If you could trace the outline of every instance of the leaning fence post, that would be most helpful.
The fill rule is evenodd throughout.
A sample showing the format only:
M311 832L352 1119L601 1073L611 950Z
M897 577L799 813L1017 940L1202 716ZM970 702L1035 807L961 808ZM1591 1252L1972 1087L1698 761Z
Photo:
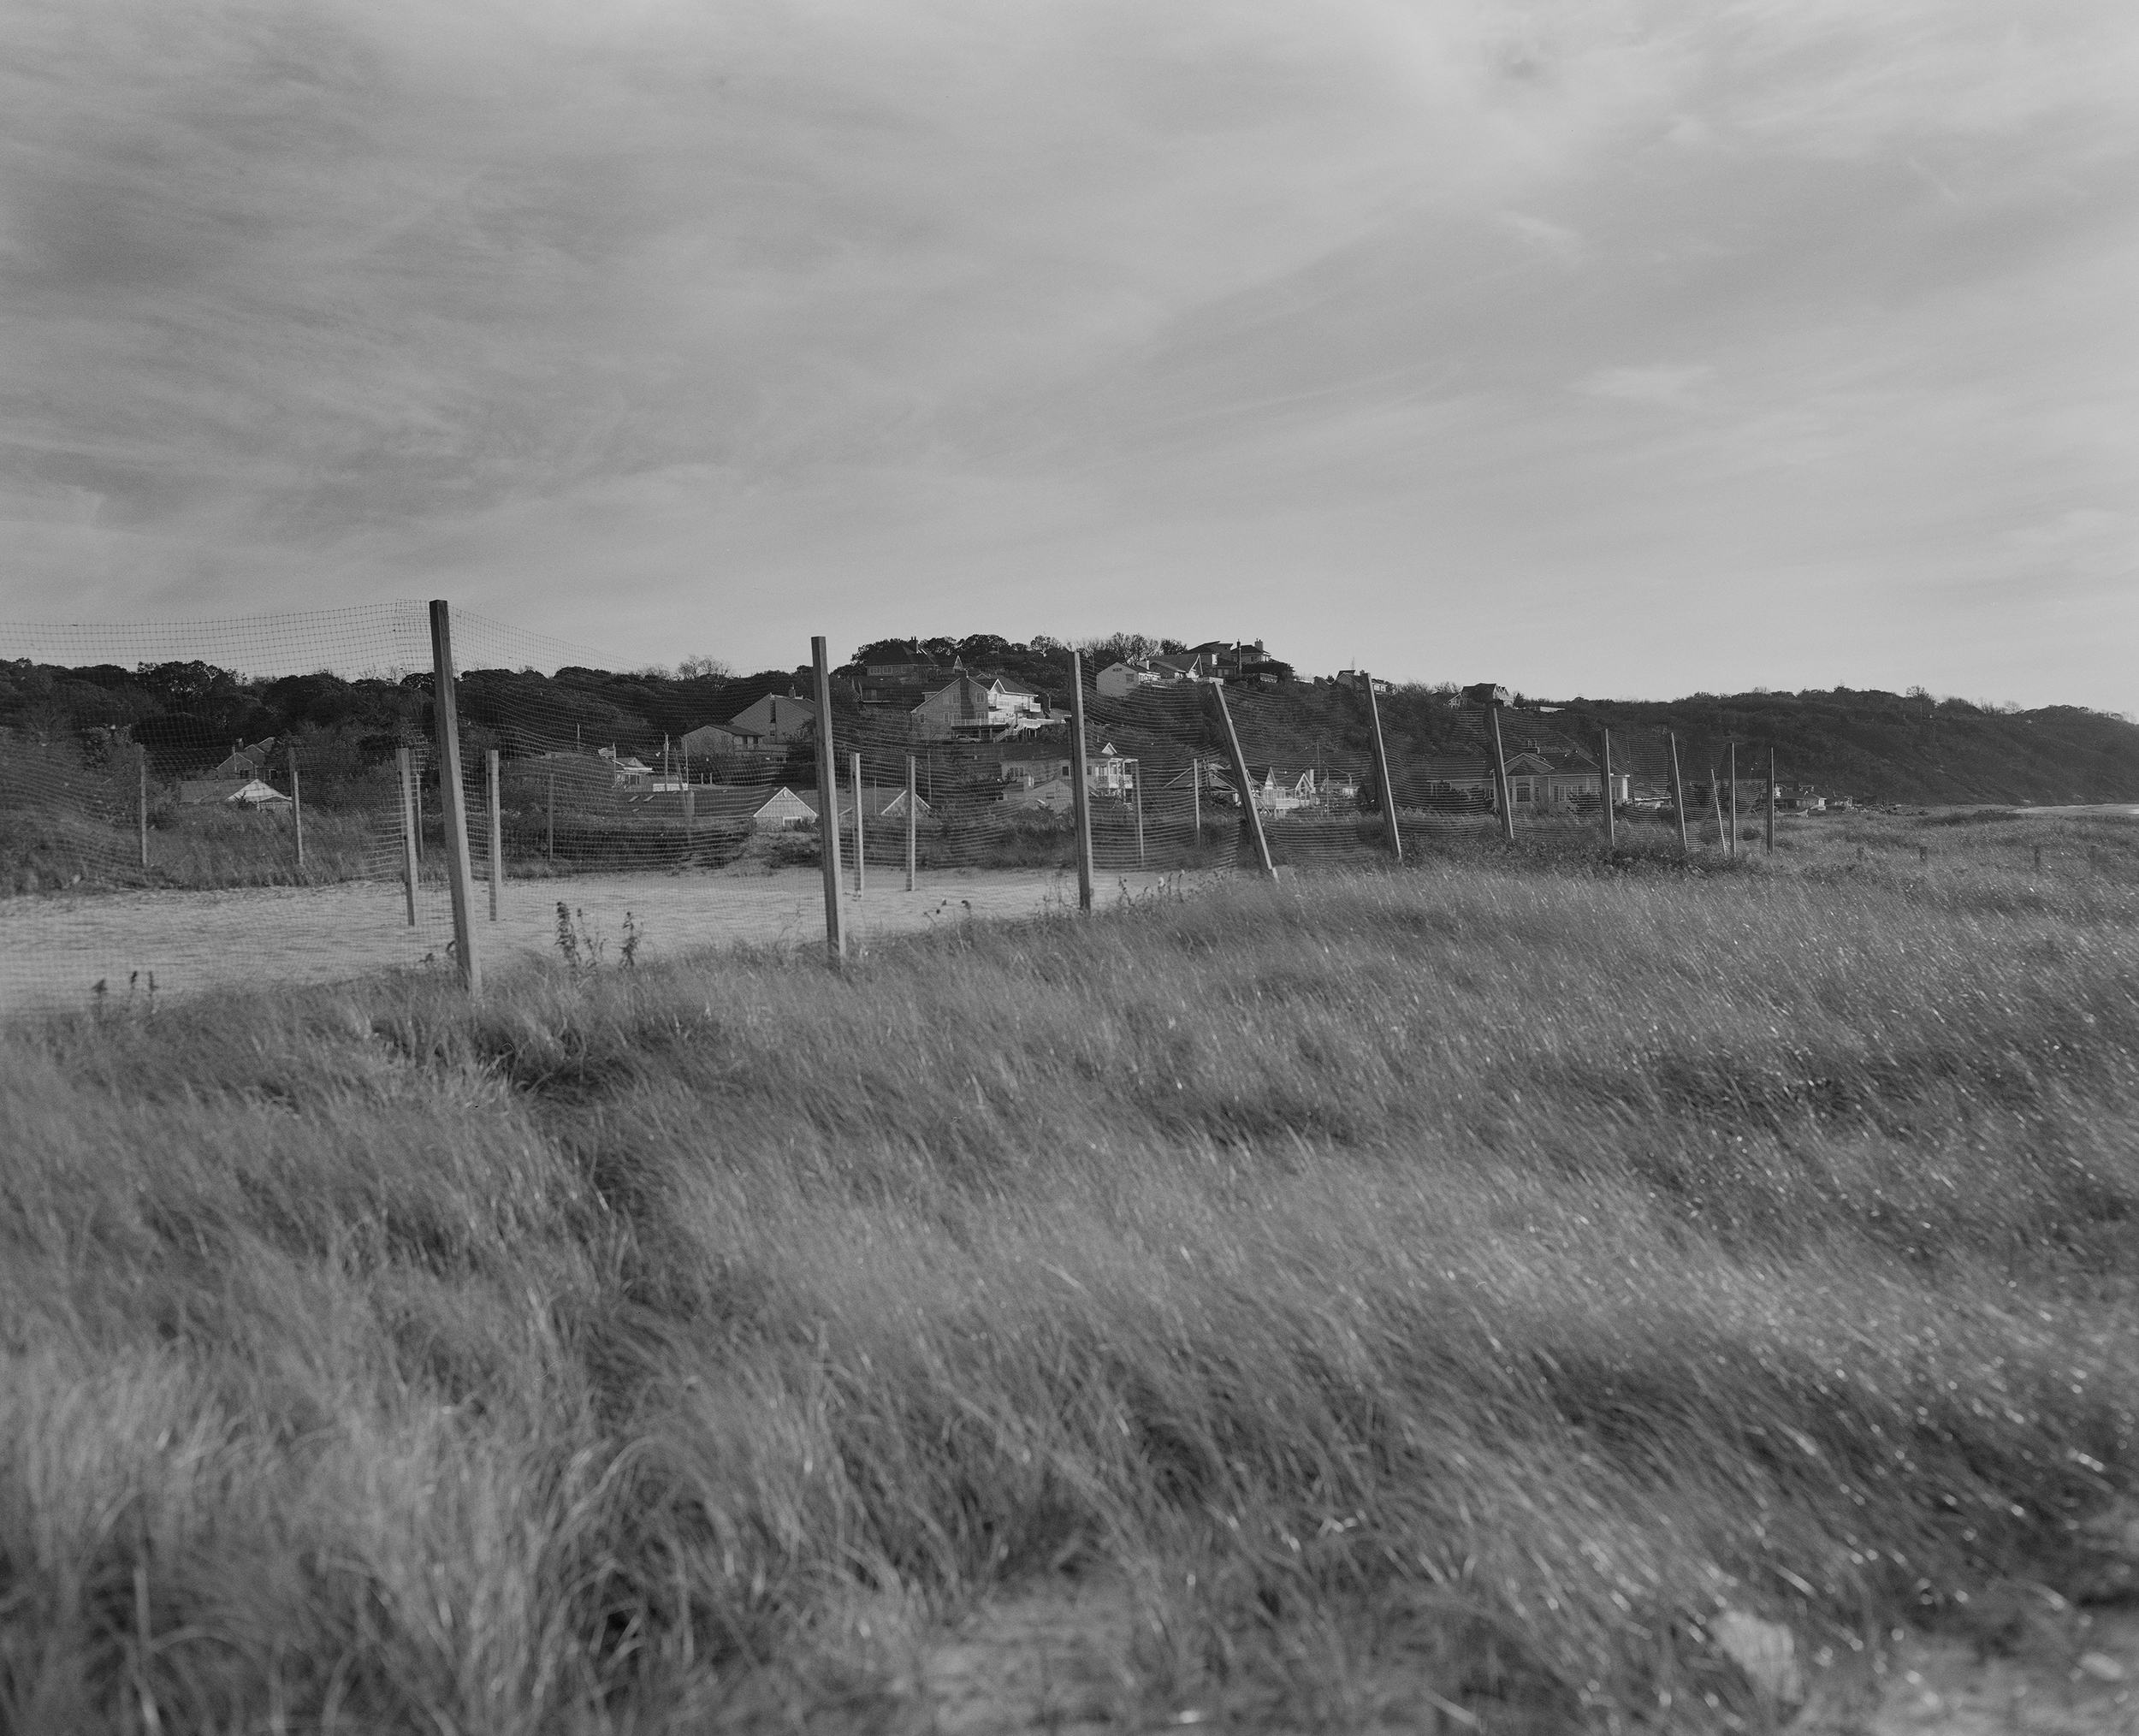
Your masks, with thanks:
M1709 783L1713 818L1718 830L1719 847L1726 843L1725 821L1721 801L1721 779L1712 763L1709 768Z
M844 962L846 948L840 883L838 808L827 641L823 636L812 637L814 688L817 713L816 723L821 868L826 909L827 962L836 966Z
M396 750L400 794L403 867L408 926L416 927L418 864L416 845L416 813L414 803L414 780L412 750L405 745Z
M906 759L906 890L910 892L915 889L917 860L917 782L915 756L909 755Z
M441 807L443 810L457 957L464 982L471 997L481 992L481 970L476 950L472 915L472 875L457 722L457 691L451 642L450 604L446 600L432 600L430 607L434 656L434 723L441 754Z
M1085 716L1081 681L1081 654L1071 652L1070 684L1073 807L1075 831L1080 911L1089 912L1093 904L1093 862L1087 773Z
M503 870L500 753L494 748L486 754L489 920L495 923L499 918Z
M1616 850L1615 812L1613 791L1614 779L1610 731L1605 728L1602 732L1603 749L1602 787L1604 828L1608 850Z
M1402 861L1402 847L1395 799L1372 678L1364 671L1359 678L1367 697L1376 767L1389 847L1394 859L1400 866Z
M1505 843L1513 845L1516 839L1510 782L1508 776L1501 727L1498 720L1498 704L1488 702L1487 709L1495 786L1501 811L1502 828Z
M1691 855L1686 806L1685 791L1675 732L1667 732L1674 809L1682 855Z
M139 747L138 764L137 825L139 864L144 872L150 867L148 825L148 751L145 747Z
M857 750L850 755L850 779L856 807L854 845L855 864L855 897L860 900L865 894L865 820L862 756Z
M1767 788L1765 835L1765 852L1772 854L1775 845L1775 825L1776 808L1776 755L1775 749L1771 746Z
M1277 875L1261 823L1259 809L1253 798L1245 760L1224 695L1223 681L1213 685L1246 823L1261 868L1275 881Z

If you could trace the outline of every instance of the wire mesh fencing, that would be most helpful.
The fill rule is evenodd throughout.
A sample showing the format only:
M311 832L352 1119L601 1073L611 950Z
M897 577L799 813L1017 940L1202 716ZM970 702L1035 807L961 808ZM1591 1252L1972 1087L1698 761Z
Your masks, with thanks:
M1756 838L1775 788L1758 744L1600 724L1595 717L1466 702L1451 690L1378 690L1362 678L1276 684L1078 666L1062 647L1027 658L1022 677L979 667L772 671L740 679L717 669L642 670L470 612L447 612L453 728L441 729L437 620L417 602L226 620L108 626L0 625L0 1011L121 1004L219 985L331 980L381 968L460 969L455 882L471 952L501 963L542 955L590 969L726 941L821 942L827 921L821 850L828 803L838 822L835 903L865 933L1076 906L1082 861L1102 902L1193 874L1383 868L1478 844L1668 844L1726 849Z

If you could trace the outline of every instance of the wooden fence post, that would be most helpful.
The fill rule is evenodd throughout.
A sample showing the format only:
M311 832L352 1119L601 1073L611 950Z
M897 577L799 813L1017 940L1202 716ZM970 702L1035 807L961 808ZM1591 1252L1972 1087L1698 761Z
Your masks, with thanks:
M1765 832L1765 852L1772 854L1775 845L1775 825L1776 809L1776 755L1775 749L1771 745L1767 788Z
M451 639L450 605L446 600L434 600L429 604L434 656L434 720L441 757L441 795L457 958L465 985L471 997L481 993L481 969L476 950L472 915L472 875L457 722L457 689Z
M553 868L554 861L555 780L555 773L553 768L548 774L546 828L546 861Z
M1733 858L1738 855L1739 809L1739 783L1735 751L1736 744L1733 739L1727 745L1727 750L1730 789L1728 855Z
M917 862L917 782L915 757L909 754L906 757L906 890L910 892L915 889Z
M1071 652L1071 699L1072 797L1075 832L1080 911L1089 913L1093 904L1093 862L1087 772L1085 714L1081 681L1082 671L1081 653Z
M1674 808L1682 856L1691 854L1684 786L1675 732L1667 732Z
M855 895L858 901L865 893L865 815L862 757L857 750L850 755L850 779L856 808L854 843L855 865Z
M1259 866L1275 882L1277 874L1252 790L1246 762L1224 695L1223 681L1212 684L1225 736L1246 825L1249 831Z
M1610 731L1606 729L1602 732L1603 742L1602 781L1604 828L1608 850L1616 850L1615 813L1613 787L1614 780Z
M305 868L305 856L299 750L293 743L288 747L287 760L291 791L296 866L300 876Z
M148 751L145 747L139 747L138 777L137 824L139 865L145 872L150 866L148 814Z
M1129 762L1135 767L1132 788L1138 857L1140 870L1147 865L1141 797L1142 769L1141 757Z
M501 827L501 767L499 750L491 749L486 754L489 920L495 923L499 919L503 871L503 844Z
M843 963L846 950L840 878L838 808L827 642L823 636L812 637L814 688L817 713L816 724L821 845L826 916L827 961L835 967Z
M1719 775L1712 763L1709 768L1711 802L1714 821L1717 827L1719 847L1726 842L1725 824L1721 791L1721 787Z
M1200 755L1199 751L1192 753L1191 773L1193 847L1200 849L1201 841L1200 801Z
M1504 841L1512 846L1516 841L1511 788L1508 774L1497 705L1490 703L1487 708L1495 784L1501 815Z
M415 784L412 750L405 745L397 750L397 765L400 788L404 879L406 898L407 923L412 927L417 924L417 888L419 862L416 841L417 817L415 802Z
M1395 794L1391 779L1386 747L1372 675L1361 671L1359 678L1367 696L1375 761L1389 844L1394 861L1401 866L1403 857Z

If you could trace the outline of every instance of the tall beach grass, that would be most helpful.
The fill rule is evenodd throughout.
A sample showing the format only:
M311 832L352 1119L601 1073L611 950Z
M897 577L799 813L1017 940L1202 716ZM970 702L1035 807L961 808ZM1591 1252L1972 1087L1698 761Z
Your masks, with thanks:
M762 1724L927 1727L915 1656L938 1620L1036 1584L1117 1585L1136 1612L1117 1642L1121 1716L1200 1710L1291 1727L1369 1722L1389 1681L1495 1721L1703 1728L1763 1710L1709 1627L1727 1607L1781 1620L1839 1667L2003 1576L2064 1585L2081 1568L2081 1522L2129 1490L2136 1402L2139 901L2127 835L2086 833L2083 874L1949 830L1929 858L1892 821L1730 872L1494 856L1392 874L1226 888L1199 900L887 945L840 977L769 955L510 978L477 1008L430 979L244 996L9 1033L0 1061L8 1378L0 1390L0 1721L15 1728L646 1730Z

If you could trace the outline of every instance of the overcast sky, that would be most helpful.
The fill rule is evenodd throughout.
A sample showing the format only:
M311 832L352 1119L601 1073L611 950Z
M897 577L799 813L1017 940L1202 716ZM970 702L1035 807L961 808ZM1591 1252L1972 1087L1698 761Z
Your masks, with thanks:
M1260 637L1309 671L1358 664L1400 678L1497 679L1539 695L1647 696L1842 683L2139 710L2139 5L2123 0L1568 0L1554 4L1073 0L265 3L0 3L0 513L7 618L116 622L437 595L640 662L705 651L749 669L904 632Z

